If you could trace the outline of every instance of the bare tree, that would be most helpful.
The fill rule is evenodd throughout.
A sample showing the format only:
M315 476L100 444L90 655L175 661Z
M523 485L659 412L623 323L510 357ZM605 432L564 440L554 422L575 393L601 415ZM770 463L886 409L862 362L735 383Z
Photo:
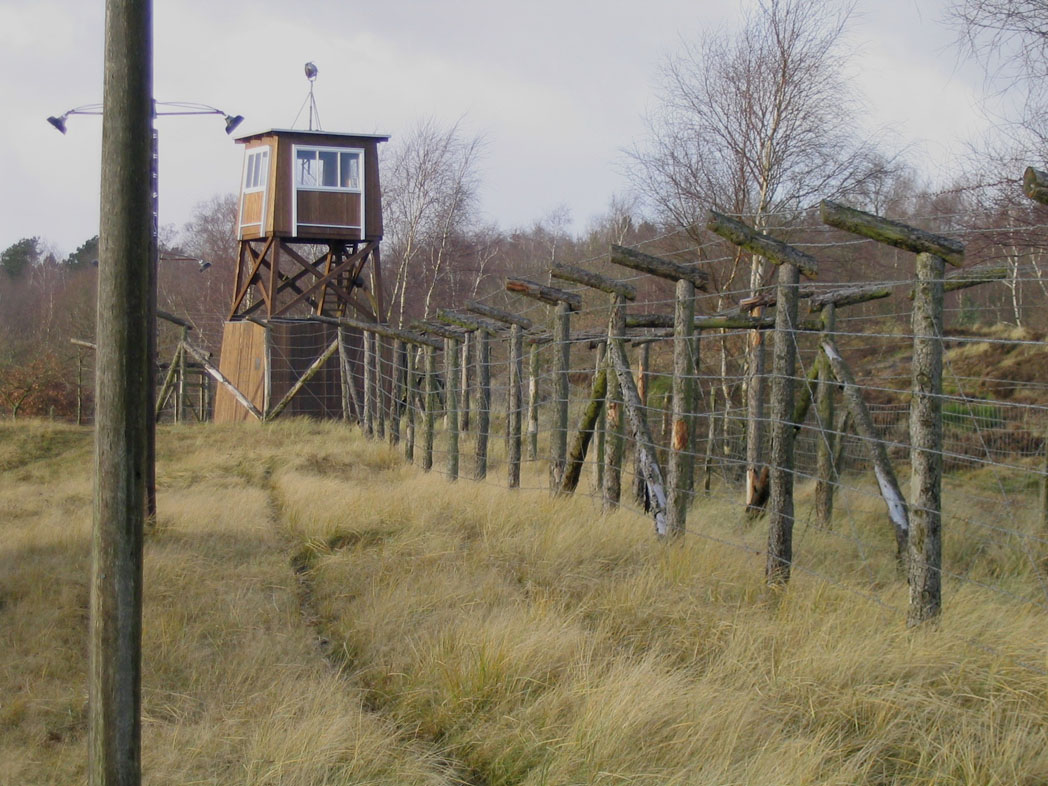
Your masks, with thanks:
M991 110L999 119L998 129L1012 144L1043 158L1048 150L1048 31L1048 0L954 0L948 8L948 18L957 31L960 45L984 65L993 106Z
M464 135L458 122L444 129L431 119L419 123L385 156L383 200L387 255L397 268L386 319L403 325L409 307L409 291L425 290L421 307L422 315L428 315L434 293L442 281L455 278L456 270L452 259L457 244L468 230L474 227L477 217L478 161L482 147L481 137Z
M636 184L669 222L684 229L697 242L703 241L702 218L709 207L744 217L759 229L787 225L800 208L819 198L842 196L884 170L884 159L854 133L856 99L843 78L847 56L843 43L851 6L812 0L762 0L736 33L711 33L693 43L688 42L664 64L656 111L650 116L647 142L632 151ZM746 385L748 405L747 464L747 504L753 500L762 451L763 341L757 333L749 341ZM715 286L726 295L744 286L752 296L767 283L768 267L760 256L750 257L747 281L737 282L744 257L736 252L725 269L713 270Z

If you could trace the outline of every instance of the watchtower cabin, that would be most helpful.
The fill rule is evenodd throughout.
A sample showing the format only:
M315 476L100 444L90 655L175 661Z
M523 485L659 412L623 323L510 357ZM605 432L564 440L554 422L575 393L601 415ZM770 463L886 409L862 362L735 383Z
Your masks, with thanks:
M378 322L383 311L379 245L383 232L378 147L389 136L275 129L237 138L245 153L239 200L238 255L233 297L223 337L219 371L260 411L277 404L338 337L337 327L307 319L311 316L352 316ZM284 412L334 418L342 414L340 353L336 352L318 368L290 402ZM252 416L230 391L222 389L215 402L216 422L240 421ZM361 351L360 334L348 336L343 330L344 353L355 363Z

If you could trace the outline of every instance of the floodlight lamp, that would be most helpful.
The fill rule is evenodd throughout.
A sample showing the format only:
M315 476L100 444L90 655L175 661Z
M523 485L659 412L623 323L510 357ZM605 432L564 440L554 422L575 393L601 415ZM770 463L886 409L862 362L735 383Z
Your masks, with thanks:
M51 116L47 118L47 122L64 135L67 131L66 125L65 123L67 115L62 115L60 116Z
M312 81L316 79L318 74L318 70L313 62L307 62L304 67L305 74L308 80Z
M242 115L227 115L225 117L225 132L229 135L243 122L244 118Z

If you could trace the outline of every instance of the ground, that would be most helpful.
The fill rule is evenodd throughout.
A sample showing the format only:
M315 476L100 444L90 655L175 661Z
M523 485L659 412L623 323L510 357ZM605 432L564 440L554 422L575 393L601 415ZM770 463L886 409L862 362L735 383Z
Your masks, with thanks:
M648 520L628 509L603 517L590 498L550 499L542 489L504 490L497 459L486 484L422 474L392 449L341 425L291 421L269 425L163 427L159 435L159 526L146 538L142 766L150 784L783 784L1034 784L1048 781L1044 604L1017 601L1040 582L1036 561L1018 559L999 542L948 540L949 557L973 562L966 581L947 584L946 613L938 626L908 631L903 622L907 588L897 574L882 509L857 476L837 504L843 518L832 531L809 526L810 489L799 490L798 550L802 566L785 592L770 592L762 583L762 524L747 521L725 495L696 501L683 543L658 543ZM91 441L88 430L43 422L0 425L0 766L0 784L71 784L84 780ZM977 474L947 481L978 488ZM542 486L537 467L523 485Z

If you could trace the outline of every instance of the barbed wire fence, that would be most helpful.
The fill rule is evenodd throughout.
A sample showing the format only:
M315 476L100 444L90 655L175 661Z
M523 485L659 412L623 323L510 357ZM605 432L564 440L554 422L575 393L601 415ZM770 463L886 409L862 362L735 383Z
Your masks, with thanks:
M1041 262L1044 225L1030 222L977 230L975 234L1022 237L999 254L984 248L975 267L933 267L918 277L914 256L866 235L827 226L818 215L809 214L790 230L790 247L725 216L710 218L730 237L697 244L679 231L551 271L546 282L508 279L504 290L436 312L436 318L399 329L348 319L315 317L295 342L273 342L288 379L268 386L259 419L298 412L356 421L369 438L387 440L419 467L449 478L559 495L585 495L601 510L623 508L652 519L659 538L705 540L750 556L772 586L804 576L851 593L888 618L915 624L950 614L951 598L978 597L1002 605L1048 610L1048 464L1048 380L1042 336L1001 322L1048 298ZM189 314L184 324L162 323L159 346L173 384L157 403L160 418L206 420L214 396L220 317ZM731 263L733 248L776 261L794 277L776 285L704 287L707 269ZM974 236L947 216L924 216L918 223L946 228L916 235L918 255L962 258L960 239ZM846 282L799 279L795 272L828 259L875 260ZM772 345L773 362L759 375L762 389L754 408L749 357L755 342ZM1043 631L1034 631L1024 667L1042 671ZM196 397L177 387L193 367L202 381ZM930 442L913 425L917 400L923 400ZM1004 299L968 297L981 289L1003 291ZM925 322L913 322L915 309L926 309ZM924 366L929 346L939 358ZM972 644L993 650L985 636ZM199 355L181 351L190 342Z
M703 267L725 259L719 241L648 253L646 243L586 261L581 269L555 266L547 283L508 278L506 291L438 312L438 318L399 330L342 319L342 326L374 337L358 363L342 363L349 389L363 390L360 403L342 408L370 436L398 444L416 465L456 481L470 480L557 495L588 495L604 510L622 507L653 518L659 537L705 539L763 560L767 582L782 585L795 573L852 592L892 618L916 625L949 613L950 599L968 596L1048 610L1045 435L1048 431L1048 383L1039 360L1044 344L1035 333L999 325L1001 308L958 295L947 305L943 294L980 287L1044 289L1042 270L1028 260L947 270L927 257L962 259L961 229L916 237L925 272L880 279L846 283L789 280L754 290L695 291ZM799 272L806 256L844 252L856 255L880 242L811 223L801 235L824 235L789 248L743 227L744 248ZM758 414L747 406L746 351L760 335L775 348ZM755 496L748 493L747 443L755 426L762 441ZM1031 655L1021 665L1042 672L1039 635L1031 634ZM792 316L780 303L791 291L802 306ZM672 296L668 284L652 285L652 275L675 279ZM973 638L972 645L992 649L994 642Z

